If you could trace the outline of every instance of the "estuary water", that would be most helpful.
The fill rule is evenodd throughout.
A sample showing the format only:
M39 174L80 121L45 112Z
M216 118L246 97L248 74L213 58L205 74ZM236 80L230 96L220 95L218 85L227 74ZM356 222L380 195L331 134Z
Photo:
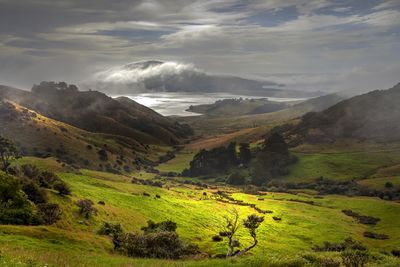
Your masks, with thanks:
M240 95L225 93L201 93L203 94L196 93L159 92L155 93L146 93L127 95L122 95L114 96L112 97L125 96L143 105L148 107L165 116L191 116L202 115L200 114L186 111L191 105L210 104L218 100L237 98L267 98L272 101L285 102L291 101L306 100L301 98L281 98Z

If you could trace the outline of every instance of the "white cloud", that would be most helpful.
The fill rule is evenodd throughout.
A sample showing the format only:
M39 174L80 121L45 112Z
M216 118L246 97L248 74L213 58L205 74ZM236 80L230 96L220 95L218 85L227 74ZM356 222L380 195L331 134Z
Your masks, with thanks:
M200 70L196 68L191 64L187 64L175 62L164 62L156 63L147 67L142 64L146 64L146 62L136 62L130 63L121 67L116 67L109 69L105 71L99 72L94 75L93 80L96 81L115 84L121 84L140 83L147 79L154 77L163 77L173 75L179 75L183 73L192 72L200 72Z

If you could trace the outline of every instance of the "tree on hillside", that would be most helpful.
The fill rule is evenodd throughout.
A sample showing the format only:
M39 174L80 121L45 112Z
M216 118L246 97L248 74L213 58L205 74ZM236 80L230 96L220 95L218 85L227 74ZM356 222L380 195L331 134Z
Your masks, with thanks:
M242 143L240 144L239 155L239 162L243 164L247 164L250 161L251 157L251 153L250 148L248 143Z
M252 184L260 186L265 183L271 178L287 174L288 172L287 166L296 162L297 158L290 154L288 146L283 137L277 133L273 133L273 134L267 137L264 142L264 146L257 154L256 159L253 164L252 169L252 177L251 182Z
M11 160L18 157L18 151L16 147L11 140L8 139L1 136L0 137L0 154L1 168L4 172L8 173L8 168L11 164Z
M248 230L250 235L253 239L253 243L245 248L240 250L240 249L234 251L235 248L239 248L241 244L238 239L234 239L236 234L241 225L239 219L239 214L236 209L232 209L229 213L229 215L225 216L225 224L223 227L222 232L228 239L228 248L227 257L239 256L242 255L250 250L255 247L258 243L256 231L264 220L264 217L257 216L256 214L249 215L246 219L243 220L243 226Z

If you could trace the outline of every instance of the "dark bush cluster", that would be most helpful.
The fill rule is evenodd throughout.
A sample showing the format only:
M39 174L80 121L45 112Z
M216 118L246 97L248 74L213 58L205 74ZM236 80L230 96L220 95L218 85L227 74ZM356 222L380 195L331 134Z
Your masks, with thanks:
M151 186L158 187L162 188L164 184L161 181L147 180L133 177L131 180L132 183L136 184L147 185Z
M380 220L381 219L370 216L367 216L361 215L351 210L342 210L343 213L348 216L355 218L359 223L363 224L372 225L376 225Z
M288 147L283 137L278 134L271 134L265 138L264 144L262 148L254 151L250 150L249 144L243 142L239 146L239 151L237 151L237 144L233 142L225 147L219 147L209 150L202 150L196 154L190 163L190 167L182 172L182 176L187 176L191 177L200 176L208 176L228 173L225 183L235 185L239 185L250 184L260 186L266 183L271 179L288 173L288 166L296 162L297 158L290 154Z
M143 234L133 233L120 234L113 238L115 248L130 257L158 258L171 259L178 259L185 256L198 254L198 247L192 244L187 244L183 242L175 231L177 226L175 222L170 221L166 221L158 223L149 220L148 225L141 228L144 232Z
M237 157L236 147L236 143L232 143L225 147L218 147L208 151L203 149L196 154L193 159L190 163L189 169L185 169L182 173L183 176L191 177L208 175L225 173L229 171L232 167L236 166L238 162Z
M364 250L358 250L350 249L342 252L341 253L342 262L345 267L363 267L368 261L370 256L369 255L368 251Z
M57 190L60 195L70 195L71 193L69 186L53 173L46 171L40 171L36 166L29 164L25 164L20 167L20 170L14 170L21 178L22 182L25 184L34 184L39 187L44 188ZM33 185L28 185L27 188L32 194L38 194ZM31 197L35 197L34 195Z
M76 204L79 209L79 214L83 216L87 219L88 219L92 216L90 215L95 215L97 214L97 210L93 205L95 204L89 199L82 199L76 202Z
M367 231L363 233L363 236L369 238L381 240L384 240L389 239L389 236L385 234L381 234Z
M9 182L11 183L3 183L0 185L8 189L9 192L13 192L13 196L5 194L1 202L2 211L0 211L3 217L0 220L1 223L14 224L52 224L59 220L62 212L58 204L52 203L48 203L48 197L46 189L58 189L55 185L61 184L68 188L66 184L53 173L45 171L41 171L35 166L27 164L18 168L16 167L11 168L9 172L16 176L8 176ZM70 194L69 188L66 194Z
M204 183L198 181L184 180L183 183L184 184L194 185L202 188L208 188L208 185Z
M320 246L316 245L312 247L313 250L317 252L332 251L340 252L346 250L346 249L357 250L366 250L366 247L364 246L360 243L356 241L355 242L352 238L348 238L343 241L344 242L338 243L336 243L324 242L323 246Z
M122 226L120 224L116 224L105 222L98 231L98 234L112 236L112 237L121 235L123 232Z
M219 235L214 235L212 238L213 241L216 242L220 242L224 239Z
M285 182L277 180L270 181L266 183L263 187L266 191L277 192L287 192L291 190L298 189L312 189L318 191L318 193L322 195L329 194L335 194L351 196L363 196L378 197L385 200L400 200L400 189L395 189L393 188L382 191L371 189L367 187L363 186L359 184L355 181L346 181L334 180L322 177L320 177L311 182L305 182L299 183Z

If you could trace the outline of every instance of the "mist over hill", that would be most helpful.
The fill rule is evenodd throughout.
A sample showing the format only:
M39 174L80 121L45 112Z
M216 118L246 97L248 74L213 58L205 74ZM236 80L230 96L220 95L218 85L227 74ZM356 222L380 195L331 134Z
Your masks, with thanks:
M193 65L174 62L165 62L153 60L130 63L122 66L111 68L94 74L93 77L84 83L85 87L92 88L110 94L131 94L147 92L188 92L205 93L226 92L234 94L261 96L290 97L305 97L317 94L315 93L307 93L299 91L283 89L284 85L269 81L257 81L233 76L221 75L213 75L197 68Z
M0 95L5 99L13 101L28 108L38 112L50 118L67 123L79 128L92 132L111 134L131 138L143 143L157 143L176 144L191 134L191 129L186 125L179 124L132 100L123 97L114 99L102 93L95 91L79 91L77 87L73 85L67 85L66 83L42 82L41 84L33 86L32 91L30 92L4 86L0 86Z
M320 112L309 112L302 117L300 123L283 130L288 138L295 144L302 143L330 143L344 138L355 139L362 141L392 142L400 140L400 84L398 84L387 90L377 90L341 101L335 105Z

